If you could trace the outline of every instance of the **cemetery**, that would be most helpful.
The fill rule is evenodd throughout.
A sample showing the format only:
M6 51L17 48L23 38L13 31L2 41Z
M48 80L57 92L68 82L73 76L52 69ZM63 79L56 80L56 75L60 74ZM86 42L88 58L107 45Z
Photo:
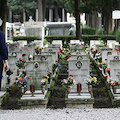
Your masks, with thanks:
M109 39L107 44L111 43L111 46L107 45L107 47L100 41L91 40L89 45L82 42L78 40L71 40L67 47L63 46L63 42L59 40L53 41L48 47L44 47L40 41L32 42L28 43L19 41L12 43L8 45L9 53L9 65L10 69L6 73L4 72L2 80L2 91L0 91L0 109L15 109L48 108L55 109L59 108L63 109L64 108L109 108L120 107L120 71L119 67L120 63L120 59L119 50L120 46L117 42L112 44Z

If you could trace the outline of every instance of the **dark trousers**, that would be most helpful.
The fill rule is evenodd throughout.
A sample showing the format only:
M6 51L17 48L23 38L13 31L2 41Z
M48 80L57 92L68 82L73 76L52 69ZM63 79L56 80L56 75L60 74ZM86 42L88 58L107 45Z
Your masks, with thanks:
M0 89L1 91L1 86L2 78L3 66L3 60L0 60Z

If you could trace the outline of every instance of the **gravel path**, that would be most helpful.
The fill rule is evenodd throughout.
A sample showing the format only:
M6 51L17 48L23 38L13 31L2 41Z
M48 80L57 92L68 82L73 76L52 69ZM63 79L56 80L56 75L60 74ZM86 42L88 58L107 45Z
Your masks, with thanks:
M36 109L20 110L0 110L0 120L120 120L120 108L116 108L112 109L57 109L53 110L47 109Z

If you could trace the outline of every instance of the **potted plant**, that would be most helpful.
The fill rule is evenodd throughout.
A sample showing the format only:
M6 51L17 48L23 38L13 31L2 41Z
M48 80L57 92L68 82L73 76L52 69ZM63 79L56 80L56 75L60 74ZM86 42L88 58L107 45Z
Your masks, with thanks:
M44 95L45 89L45 87L47 83L49 77L46 75L45 76L44 75L40 81L41 81L41 90Z
M47 74L48 78L49 76L48 80L48 84L50 84L51 77L52 75L52 71L51 73L48 69Z
M113 92L115 95L117 87L118 86L120 85L120 81L119 83L117 80L110 77L108 77L107 82L108 80L108 84L111 88L112 87Z
M88 86L88 91L91 92L92 90L92 86L95 86L99 84L99 83L96 77L94 77L88 76L85 80L85 82Z
M7 84L10 84L10 78L11 80L10 76L13 74L13 70L11 69L10 69L6 72L7 78Z
M62 86L67 88L68 94L70 92L72 87L76 84L76 82L73 78L73 75L70 74L67 79L63 79Z

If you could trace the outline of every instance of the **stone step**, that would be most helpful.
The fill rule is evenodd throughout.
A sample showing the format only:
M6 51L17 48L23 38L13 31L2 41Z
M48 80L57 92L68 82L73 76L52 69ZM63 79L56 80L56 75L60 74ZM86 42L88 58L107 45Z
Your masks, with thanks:
M58 77L58 79L66 79L68 76L68 74L59 74Z
M101 97L97 97L95 98L94 99L94 106L93 104L94 108L110 108L111 106L111 104L109 98Z
M50 98L48 105L48 108L52 108L56 109L60 108L61 109L65 108L65 98L60 98L56 97L54 98Z

